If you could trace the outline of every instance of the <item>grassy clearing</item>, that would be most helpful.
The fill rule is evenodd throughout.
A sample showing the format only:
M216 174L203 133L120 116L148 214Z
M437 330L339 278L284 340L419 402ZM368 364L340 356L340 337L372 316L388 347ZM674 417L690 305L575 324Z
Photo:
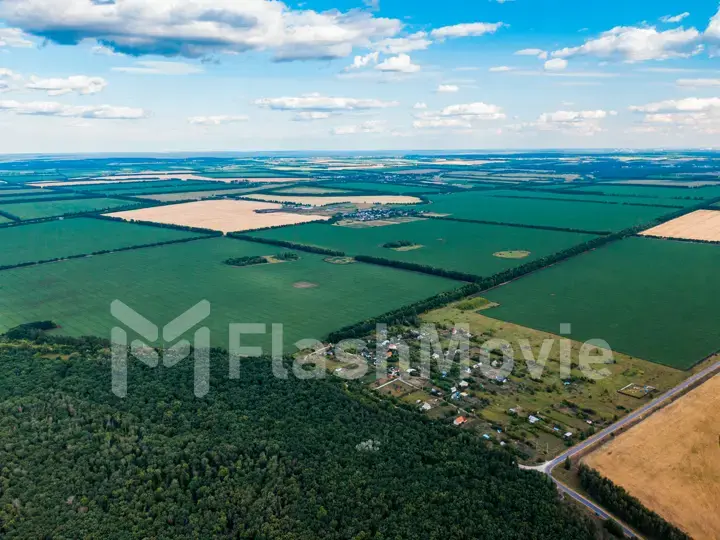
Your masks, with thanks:
M198 234L170 229L164 229L134 224L86 218L69 219L0 229L0 245L4 246L0 253L0 266L14 265L23 263L40 261L135 246L202 236Z
M607 340L613 349L681 369L688 369L702 359L720 349L720 328L717 324L717 299L720 294L720 277L716 270L720 265L720 251L716 245L692 243L633 237L579 256L489 292L487 297L501 306L488 312L490 316L553 332L562 323L573 323L573 337L580 339L601 338Z
M636 206L611 205L591 202L579 204L575 201L503 198L496 195L514 193L509 190L502 191L476 192L431 196L432 204L415 206L414 209L443 214L448 214L452 217L462 219L494 221L504 223L559 227L592 231L614 231L649 222L658 217L671 213L673 209Z
M482 310L490 305L485 298L473 298L422 315L423 321L446 327L465 322L476 340L471 348L472 361L480 361L478 344L494 338L510 342L515 356L515 368L505 384L499 385L482 378L470 386L471 396L486 401L487 405L479 411L480 416L490 422L501 426L506 434L526 440L534 450L530 461L543 461L558 454L566 445L563 435L568 431L574 433L573 440L577 442L579 434L590 429L597 429L645 403L652 398L638 399L620 394L618 390L631 383L654 386L660 392L675 386L687 376L685 372L622 354L614 354L615 363L604 366L612 374L603 380L592 382L585 379L577 364L581 343L571 341L573 367L570 380L563 380L560 375L560 363L558 327L549 333L490 318L491 310ZM518 342L527 339L533 357L537 358L544 339L555 340L541 378L537 380L530 377L523 350ZM531 426L525 418L529 413L545 419L539 426ZM520 417L515 416L509 409L519 410ZM588 425L587 420L593 421L593 426Z
M438 220L431 219L397 224L385 227L357 228L317 224L255 232L253 236L289 241L341 251L351 255L365 255L431 266L483 276L488 276L592 239L592 235ZM531 252L530 256L522 260L504 259L493 256L497 251L526 250ZM424 248L407 251L392 250L381 246L402 239Z
M115 322L110 314L110 303L118 298L161 327L200 301L209 299L213 311L207 323L211 329L213 345L228 347L228 324L233 323L283 323L286 346L302 338L321 338L333 330L385 313L444 291L456 288L457 282L431 276L360 263L346 265L328 264L319 256L303 254L300 260L287 264L270 264L237 269L222 262L232 257L273 255L287 250L279 247L274 254L269 246L224 238L215 238L194 242L136 250L0 272L0 332L24 322L51 319L59 324L63 334L108 336ZM247 336L242 343L269 345L269 336ZM311 288L298 288L293 285L305 282L318 285Z
M128 201L106 198L99 198L97 199L82 199L66 200L45 202L41 201L33 202L10 204L0 204L0 210L7 212L18 217L22 220L29 220L42 218L62 216L68 214L108 210L120 207L139 205Z

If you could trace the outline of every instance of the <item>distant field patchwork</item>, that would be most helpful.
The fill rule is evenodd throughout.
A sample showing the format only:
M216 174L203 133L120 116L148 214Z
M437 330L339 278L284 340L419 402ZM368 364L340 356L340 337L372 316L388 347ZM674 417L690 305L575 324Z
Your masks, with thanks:
M485 297L501 305L485 312L491 317L542 330L557 333L561 323L572 323L572 338L581 341L593 338L605 339L613 349L641 358L681 369L687 369L720 349L720 331L717 300L720 294L720 249L715 245L632 237L569 260L488 292Z
M441 214L448 214L454 218L491 221L514 224L548 226L593 231L614 231L650 222L657 218L672 212L674 209L652 207L613 205L598 203L579 203L572 201L503 198L496 196L509 191L475 191L466 193L430 196L433 204L419 205L416 209Z
M29 220L50 217L62 216L62 215L96 211L111 210L114 208L132 206L139 206L139 203L133 203L128 201L106 198L99 198L95 199L77 199L45 202L41 201L33 202L10 204L4 204L0 201L0 210L16 216L22 220Z
M439 189L432 186L411 186L394 183L368 182L336 182L332 183L322 184L325 186L353 190L370 191L374 191L400 195L412 195L420 193L437 193Z
M481 276L488 276L523 264L568 248L592 239L595 235L458 222L442 220L426 219L378 227L355 228L326 224L313 224L254 232L252 236L288 241L342 251L350 255L365 255L420 264ZM385 244L399 241L410 241L417 247L408 250L385 248ZM522 252L530 252L527 256L519 258L503 258L502 252Z
M116 253L0 272L0 333L23 322L52 319L62 326L61 334L109 336L110 329L117 323L110 315L110 302L119 299L161 326L174 319L201 300L210 300L213 312L206 323L211 328L213 345L228 347L228 323L281 323L285 325L285 343L289 345L302 338L321 338L335 329L373 317L459 286L458 282L433 276L359 263L344 265L327 263L322 256L300 253L300 261L242 267L232 267L222 262L231 257L278 254L286 249L225 238L214 238L186 243ZM249 337L243 341L249 344L269 344L269 337Z
M577 187L577 191L584 192L599 193L603 193L621 196L641 198L654 198L678 200L687 199L708 199L720 197L720 186L709 186L693 188L681 187L672 187L633 185L602 184L591 186L581 186ZM571 189L568 193L572 193Z
M0 228L0 244L3 248L0 252L0 267L47 260L122 248L202 236L196 233L113 221L88 218L74 218L6 228Z

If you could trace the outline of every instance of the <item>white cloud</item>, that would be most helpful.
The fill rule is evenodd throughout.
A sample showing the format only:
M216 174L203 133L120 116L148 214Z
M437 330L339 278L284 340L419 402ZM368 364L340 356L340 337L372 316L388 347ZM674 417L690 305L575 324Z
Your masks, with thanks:
M617 115L617 111L593 110L572 111L566 110L562 110L541 114L535 122L526 123L509 126L509 129L517 131L527 130L544 131L556 131L570 135L575 135L590 136L603 131L601 121L608 117Z
M27 36L19 28L0 28L0 47L23 48L29 48L34 46L33 42L29 40Z
M677 15L672 16L668 15L661 17L660 20L665 23L678 23L690 15L690 13L688 12L684 12Z
M413 107L413 109L418 110L424 110L428 108L428 106L426 103L422 102L417 102Z
M505 119L506 117L501 108L498 106L481 102L474 103L451 105L439 111L428 112L424 112L417 115L413 125L417 129L456 128L470 129L479 122Z
M473 36L481 36L487 34L492 34L505 25L501 22L495 23L489 23L479 22L477 23L467 23L444 27L432 30L431 36L437 39L457 38Z
M377 64L379 59L379 52L376 51L363 56L358 55L354 57L353 64L347 67L346 70L359 69L366 67L371 64Z
M365 133L381 133L385 131L384 121L374 120L361 123L362 124L336 127L331 132L335 135L351 135Z
M420 66L412 63L410 56L406 54L400 54L397 56L388 58L383 62L377 65L376 69L384 72L407 73L415 73L421 70Z
M644 113L642 123L637 129L651 129L668 134L686 131L713 135L720 134L720 97L702 98L693 97L677 100L668 100L630 107L631 112Z
M544 60L548 58L548 52L544 50L535 48L528 48L526 49L518 50L513 54L523 56L535 56L540 59Z
M282 111L315 111L324 112L381 109L398 106L399 102L393 101L389 102L375 99L362 99L324 96L320 94L310 94L305 96L297 97L263 98L254 101L255 105L265 108Z
M720 109L720 97L700 98L691 97L678 100L667 100L648 104L640 106L631 106L629 110L637 112L654 113L666 112L670 113L677 112L705 112Z
M468 120L460 118L427 117L429 118L422 118L418 119L413 122L413 127L417 129L455 128L472 128L472 123Z
M559 58L568 58L585 55L594 56L601 58L612 58L617 57L628 62L637 62L649 60L660 60L687 57L699 52L700 33L694 28L687 29L677 28L659 32L655 27L622 27L618 26L601 34L598 38L588 40L582 46L561 49L553 52L553 56Z
M75 118L136 120L147 117L147 112L140 108L120 107L105 105L83 106L75 106L52 102L20 102L12 100L0 101L0 111L7 111L22 115L51 116Z
M720 87L720 79L700 78L694 79L678 79L676 82L677 86L698 88L705 87Z
M97 45L93 46L91 50L93 54L103 56L116 56L121 57L126 55L116 52L111 49L103 45Z
M0 68L0 93L16 89L20 81L22 81L22 76L9 69L5 68Z
M243 115L218 115L214 116L197 116L188 118L188 122L192 125L211 126L215 126L248 121L248 117Z
M38 77L32 76L25 87L32 90L46 91L49 96L57 96L75 92L81 95L89 95L101 92L108 84L106 80L100 77L76 76L70 76L66 78L51 78L43 79Z
M153 54L194 58L220 53L239 53L256 50L272 51L276 60L319 59L348 57L356 47L367 47L374 41L396 36L403 26L400 20L376 17L368 11L353 10L346 12L335 10L321 12L292 8L277 0L204 0L200 1L154 0L115 0L111 1L85 0L3 0L0 4L0 19L27 32L60 44L73 45L87 39L96 39L115 51L137 56Z
M409 53L414 51L427 49L432 43L427 37L426 32L418 32L407 37L393 38L387 38L376 42L371 45L373 49L384 54L396 55L403 53Z
M440 84L437 89L436 92L441 93L457 93L459 90L459 86L450 84Z
M562 58L552 58L554 59L547 60L544 64L544 69L547 71L552 71L552 72L565 70L568 65L568 61Z
M295 121L311 121L328 119L332 116L331 113L326 112L308 111L304 111L296 114L293 119Z
M111 71L121 72L131 74L168 75L186 75L200 73L204 72L201 67L182 62L160 61L138 61L135 66L123 67L114 67Z
M495 66L489 68L489 72L504 72L513 71L515 68L507 66Z

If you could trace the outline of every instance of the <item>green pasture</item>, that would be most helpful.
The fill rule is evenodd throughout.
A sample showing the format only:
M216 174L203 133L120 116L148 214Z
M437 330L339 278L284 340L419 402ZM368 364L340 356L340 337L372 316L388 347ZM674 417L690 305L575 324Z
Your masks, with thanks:
M187 243L134 250L0 272L0 332L25 322L51 319L62 326L61 334L109 336L111 328L117 323L110 314L111 301L120 300L162 327L202 300L211 301L211 316L205 323L212 331L212 343L227 348L229 323L280 323L284 325L284 340L287 346L302 338L321 338L334 330L384 313L457 287L458 282L433 276L360 263L341 265L325 262L324 257L303 253L298 261L234 268L222 262L231 257L278 254L288 249L225 238L213 238ZM268 344L269 337L249 336L246 342Z
M630 196L612 195L601 193L594 195L584 194L583 190L577 190L581 193L575 193L571 190L565 190L561 192L553 192L530 190L517 190L513 191L504 191L497 196L501 198L507 198L528 197L536 199L552 201L557 200L563 201L599 203L618 205L649 205L672 206L679 208L699 203L701 201L694 199L668 199L637 197ZM672 212L671 208L668 212Z
M580 203L573 201L556 200L502 198L498 196L515 192L511 190L495 190L491 191L474 191L456 194L430 195L431 204L414 206L415 209L441 214L446 214L454 218L473 220L481 220L514 224L548 226L593 231L614 231L651 222L655 219L674 211L667 208L618 205L612 205L594 202Z
M720 295L720 250L717 245L632 237L571 259L533 274L484 294L486 298L501 305L484 313L491 317L558 334L561 323L572 323L572 338L581 341L597 338L606 340L614 350L675 368L686 369L720 349L717 299Z
M162 180L158 181L130 182L121 182L109 184L99 184L72 186L74 189L85 192L90 192L94 194L117 195L129 195L138 193L163 192L182 191L196 189L217 189L225 186L232 187L225 183L217 182L182 180Z
M338 188L350 190L373 191L381 192L390 194L405 195L410 195L422 193L436 193L440 191L437 187L429 186L406 185L395 183L366 182L335 182L322 185L333 188Z
M342 251L350 255L365 255L419 264L481 276L489 276L563 250L592 239L594 235L524 228L467 223L433 219L422 220L379 227L353 228L334 225L313 223L249 233L257 237L288 241ZM406 240L423 247L406 251L383 248L384 243ZM531 256L520 259L509 259L497 257L493 254L505 251L530 251Z
M23 220L30 220L86 212L100 211L139 204L121 200L106 198L88 199L84 198L80 199L66 200L45 202L41 201L10 204L4 204L0 201L0 210L16 216Z
M688 187L668 187L648 185L630 185L608 184L600 184L591 186L575 188L579 191L593 192L644 199L645 198L671 199L675 202L669 204L675 204L676 201L688 200L707 199L720 197L720 186L708 186L692 188ZM568 193L572 193L571 189Z
M130 223L87 218L71 218L63 220L58 220L14 227L0 228L0 244L3 248L0 252L0 266L16 265L21 263L34 262L96 252L202 236L200 234L171 229L148 226Z

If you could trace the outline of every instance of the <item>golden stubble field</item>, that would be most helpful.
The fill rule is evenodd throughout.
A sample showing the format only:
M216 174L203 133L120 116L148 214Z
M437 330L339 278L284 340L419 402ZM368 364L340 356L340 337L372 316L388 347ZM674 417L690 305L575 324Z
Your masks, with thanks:
M661 410L584 459L585 463L592 467L637 498L646 506L685 531L697 540L720 539L720 376L716 376L682 398Z
M650 236L666 238L711 241L720 241L720 211L706 210L698 210L645 231L639 234L646 236Z
M330 216L281 212L258 213L258 211L275 210L282 210L283 206L279 204L238 200L210 200L132 210L107 214L111 216L121 218L130 221L144 221L209 229L226 233L244 231L286 225L329 220Z

